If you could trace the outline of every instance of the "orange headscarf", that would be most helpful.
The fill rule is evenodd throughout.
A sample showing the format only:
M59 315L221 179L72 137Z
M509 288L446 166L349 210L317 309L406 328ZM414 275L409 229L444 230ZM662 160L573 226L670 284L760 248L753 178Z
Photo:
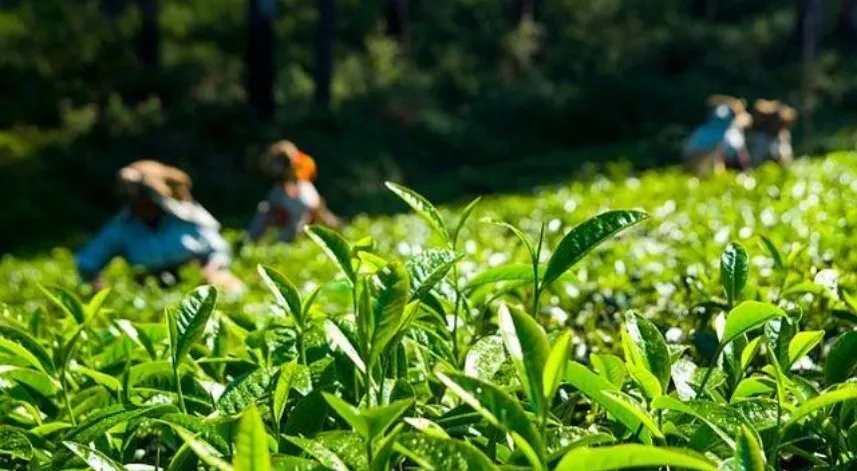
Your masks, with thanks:
M283 178L287 174L290 167L295 178L300 181L314 181L317 176L317 167L313 158L307 154L299 150L291 141L285 140L276 143L270 146L268 151L263 158L263 166L269 174L275 178Z

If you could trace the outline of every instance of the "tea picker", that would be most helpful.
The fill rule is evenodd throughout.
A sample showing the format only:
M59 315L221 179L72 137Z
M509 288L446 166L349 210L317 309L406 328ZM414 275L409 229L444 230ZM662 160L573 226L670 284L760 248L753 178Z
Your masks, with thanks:
M314 159L300 150L290 141L284 140L271 145L266 153L262 156L261 167L265 174L274 181L264 201L260 202L248 229L249 238L253 241L259 241L269 229L276 229L278 233L278 241L290 242L309 224L322 224L333 227L339 227L339 220L330 210L314 185L317 175L317 167Z
M228 294L240 295L246 288L228 269L231 259L230 246L220 234L220 225L204 207L194 200L190 191L192 182L188 175L181 170L152 160L139 160L121 169L117 176L118 189L125 203L123 207L98 233L94 238L75 255L77 269L82 279L95 285L101 285L100 271L115 257L120 257L145 274L156 275L163 281L175 276L181 267L193 262L198 262L206 282L215 285Z

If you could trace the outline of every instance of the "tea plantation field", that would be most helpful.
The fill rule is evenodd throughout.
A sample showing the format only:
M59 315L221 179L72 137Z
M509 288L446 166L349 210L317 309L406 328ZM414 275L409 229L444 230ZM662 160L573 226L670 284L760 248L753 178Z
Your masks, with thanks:
M629 176L619 169L526 194L487 197L465 206L437 208L403 186L388 184L390 198L401 200L402 216L354 219L341 234L315 226L296 244L245 246L236 255L234 270L250 287L245 296L232 299L202 284L193 267L168 289L151 280L136 285L130 268L117 260L107 269L108 290L96 293L77 284L70 251L62 248L34 259L3 258L0 274L0 469L191 470L595 470L623 469L718 470L844 470L857 468L857 250L857 153L802 160L786 171L769 164L748 175L727 174L702 182L670 169Z

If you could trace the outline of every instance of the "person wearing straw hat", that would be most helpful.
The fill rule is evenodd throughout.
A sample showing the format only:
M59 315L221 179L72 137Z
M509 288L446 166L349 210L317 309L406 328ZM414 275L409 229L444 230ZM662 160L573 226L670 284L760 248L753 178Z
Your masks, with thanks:
M725 95L712 95L708 100L711 112L707 121L695 129L685 142L683 148L683 152L686 168L700 177L705 177L715 173L720 173L728 166L734 166L743 169L749 168L750 162L746 145L745 132L752 122L752 117L746 110L746 104L743 100Z
M793 158L793 151L791 141L791 129L797 119L797 113L795 109L776 100L757 99L754 104L753 111L753 123L749 138L752 150L751 155L754 166L760 165L767 160L772 160L783 166L788 166Z
M339 227L339 220L329 209L313 183L317 176L317 168L313 158L300 150L290 141L285 140L272 144L262 158L261 167L265 174L275 181L265 200L260 203L248 229L249 238L254 241L260 240L269 228L279 229L278 241L289 242L299 235L307 224L322 224L332 227Z
M227 269L231 259L230 246L220 234L220 225L210 213L192 198L191 191L191 180L185 172L152 160L139 160L121 169L117 176L118 189L125 202L124 206L75 257L78 271L82 279L95 285L103 284L99 274L113 258L120 257L146 274L175 274L179 267L193 261L198 261L202 267L202 273L207 282L234 294L243 293L244 285Z

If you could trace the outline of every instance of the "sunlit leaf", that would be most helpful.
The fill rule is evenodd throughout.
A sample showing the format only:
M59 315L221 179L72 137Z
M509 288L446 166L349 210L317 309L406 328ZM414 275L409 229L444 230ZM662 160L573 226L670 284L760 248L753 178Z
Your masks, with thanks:
M754 301L745 301L730 311L726 319L726 324L723 337L721 344L727 344L739 336L757 328L762 327L767 321L780 317L785 317L786 313L780 308L771 304Z
M196 289L183 298L175 315L176 336L172 352L173 363L177 365L185 356L192 346L202 335L206 324L215 307L217 296L217 290L211 286L203 286Z
M852 376L857 366L857 332L847 332L835 340L829 351L824 367L825 384L833 385L844 381Z
M499 329L503 337L508 352L514 363L520 379L528 396L532 402L537 412L544 410L546 406L543 386L544 368L550 354L550 347L543 329L532 317L516 307L509 308L503 303L498 311L499 323Z
M543 286L550 284L596 247L606 240L619 232L650 217L645 212L632 210L618 210L606 212L592 218L577 226L564 236L548 262L542 281Z
M303 322L303 312L300 294L297 288L286 276L274 269L266 266L258 265L257 270L264 283L272 294L273 293L278 305L287 310L297 321L300 326Z
M89 465L89 467L96 471L128 471L124 466L114 461L96 449L90 448L81 444L68 441L64 441L63 444L76 455Z
M554 471L570 471L575 470L600 471L652 467L668 467L682 469L704 471L717 471L718 468L705 457L680 449L631 444L618 445L595 448L577 448L568 453L560 462Z
M644 367L655 376L660 383L661 390L666 390L669 384L670 376L671 362L668 348L664 338L655 326L648 319L637 313L633 311L626 313L624 326L631 343L626 350L626 355L631 356L625 360Z
M444 241L450 241L450 234L442 218L437 210L426 198L414 191L406 187L390 182L385 182L386 187L400 198L409 206L421 217L428 222L431 227L438 232Z
M544 450L542 441L532 422L516 400L490 383L482 381L456 373L436 373L440 381L465 403L479 413L492 425L510 433L515 432L537 450Z
M479 450L466 442L424 434L412 433L405 433L398 436L396 450L409 458L419 465L422 469L438 471L495 471L499 469Z
M261 417L256 407L252 405L242 414L235 441L235 455L233 465L235 471L269 471L271 467L271 461L268 446L268 437Z
M745 248L739 243L731 241L721 255L720 264L721 282L728 301L731 307L739 296L747 283L749 271L749 258Z
M350 283L354 284L356 280L356 274L351 259L351 249L349 244L340 234L333 230L322 226L306 226L305 231L310 238L324 251L327 256L337 264Z

